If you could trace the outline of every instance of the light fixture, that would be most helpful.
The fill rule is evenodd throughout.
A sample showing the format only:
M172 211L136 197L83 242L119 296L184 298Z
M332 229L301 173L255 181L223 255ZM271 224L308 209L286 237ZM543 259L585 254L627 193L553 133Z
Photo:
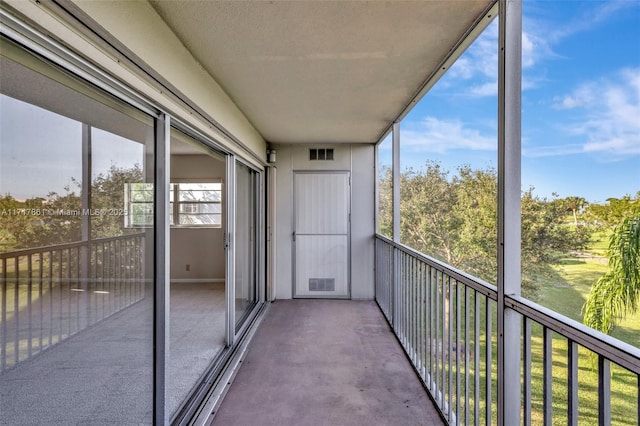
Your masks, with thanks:
M272 150L267 150L267 162L270 163L275 163L276 161L276 150L274 150L270 149Z

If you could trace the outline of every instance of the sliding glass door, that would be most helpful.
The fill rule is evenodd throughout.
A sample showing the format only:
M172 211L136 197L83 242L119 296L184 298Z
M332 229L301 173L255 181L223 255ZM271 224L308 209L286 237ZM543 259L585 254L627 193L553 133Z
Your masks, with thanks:
M257 280L257 232L257 181L258 173L240 162L236 162L236 222L235 226L236 230L235 271L235 326L237 331L257 300L256 284Z

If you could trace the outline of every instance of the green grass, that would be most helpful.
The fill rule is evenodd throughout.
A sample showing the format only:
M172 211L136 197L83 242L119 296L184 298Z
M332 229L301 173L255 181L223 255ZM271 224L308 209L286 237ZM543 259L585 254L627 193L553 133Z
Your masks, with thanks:
M538 296L535 301L568 317L581 322L582 318L581 310L593 284L607 271L606 251L608 246L608 233L598 233L586 251L586 255L566 256L554 269L556 276L541 287ZM612 396L611 407L613 425L637 425L638 399L638 383L636 375L622 368L612 364L611 390ZM595 366L595 357L587 349L579 348L579 423L584 425L597 424L598 389L598 378ZM566 378L567 374L567 340L554 334L553 345L553 424L567 424L566 408L567 388ZM542 346L541 329L532 336L533 413L535 425L542 421L541 411L542 407ZM625 318L613 332L612 336L636 347L640 347L640 311Z

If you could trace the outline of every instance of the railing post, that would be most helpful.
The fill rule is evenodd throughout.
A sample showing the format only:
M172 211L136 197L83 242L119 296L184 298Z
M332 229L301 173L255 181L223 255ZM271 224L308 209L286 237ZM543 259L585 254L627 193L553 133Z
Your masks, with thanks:
M521 194L521 72L522 6L520 0L499 0L499 7L498 128L498 301L498 325L498 400L497 425L511 425L520 424L520 344L521 322L520 315L505 306L505 295L519 296L521 291L521 250L520 246L521 228L520 212Z

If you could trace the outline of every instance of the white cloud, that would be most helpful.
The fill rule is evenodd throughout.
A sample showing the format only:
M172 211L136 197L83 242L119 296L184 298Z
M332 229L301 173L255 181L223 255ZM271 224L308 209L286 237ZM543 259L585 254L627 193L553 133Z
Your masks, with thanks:
M483 135L479 130L466 127L460 120L443 120L433 117L427 117L418 123L417 128L412 129L402 130L401 139L401 145L415 152L432 152L443 153L447 151L455 149L478 150L496 150L497 146L497 141L495 137Z
M568 94L556 98L554 106L559 109L574 111L574 117L571 123L565 126L565 130L575 137L582 139L581 149L577 150L574 145L569 152L564 152L566 146L558 149L538 148L539 152L545 152L549 155L558 155L577 152L602 153L617 156L640 154L640 68L626 68L607 77L594 81L584 83Z
M522 89L526 90L538 87L544 80L544 71L539 69L538 65L546 59L561 57L555 52L553 47L566 38L582 32L589 31L615 14L619 13L625 9L638 6L638 1L620 0L604 2L593 2L593 6L583 13L568 21L560 22L554 16L550 19L542 20L524 16L523 21L522 48L522 62L523 74ZM448 88L456 88L456 93L465 96L478 97L497 96L498 60L498 21L496 18L451 68L447 77L453 80L445 83ZM570 107L581 99L571 99L567 98L565 107ZM472 86L464 85L459 82L471 82Z
M571 155L584 153L584 146L581 144L564 144L562 145L538 146L523 146L522 155L525 157L533 158L554 156Z
M451 68L448 77L455 80L467 81L473 84L456 90L462 95L477 97L497 96L498 90L498 23L496 19L478 38L469 48L462 57L457 60ZM540 58L551 53L551 49L543 38L524 32L522 42L522 63L523 69L533 67ZM537 82L534 78L524 78L521 86L525 90L536 86ZM451 82L448 87L456 87Z
M630 8L638 7L638 2L634 0L611 0L607 1L601 1L588 3L591 7L581 14L566 22L561 25L555 22L553 26L542 30L541 34L546 34L546 38L554 43L565 38L585 31L589 31L615 14L619 13L625 9Z

